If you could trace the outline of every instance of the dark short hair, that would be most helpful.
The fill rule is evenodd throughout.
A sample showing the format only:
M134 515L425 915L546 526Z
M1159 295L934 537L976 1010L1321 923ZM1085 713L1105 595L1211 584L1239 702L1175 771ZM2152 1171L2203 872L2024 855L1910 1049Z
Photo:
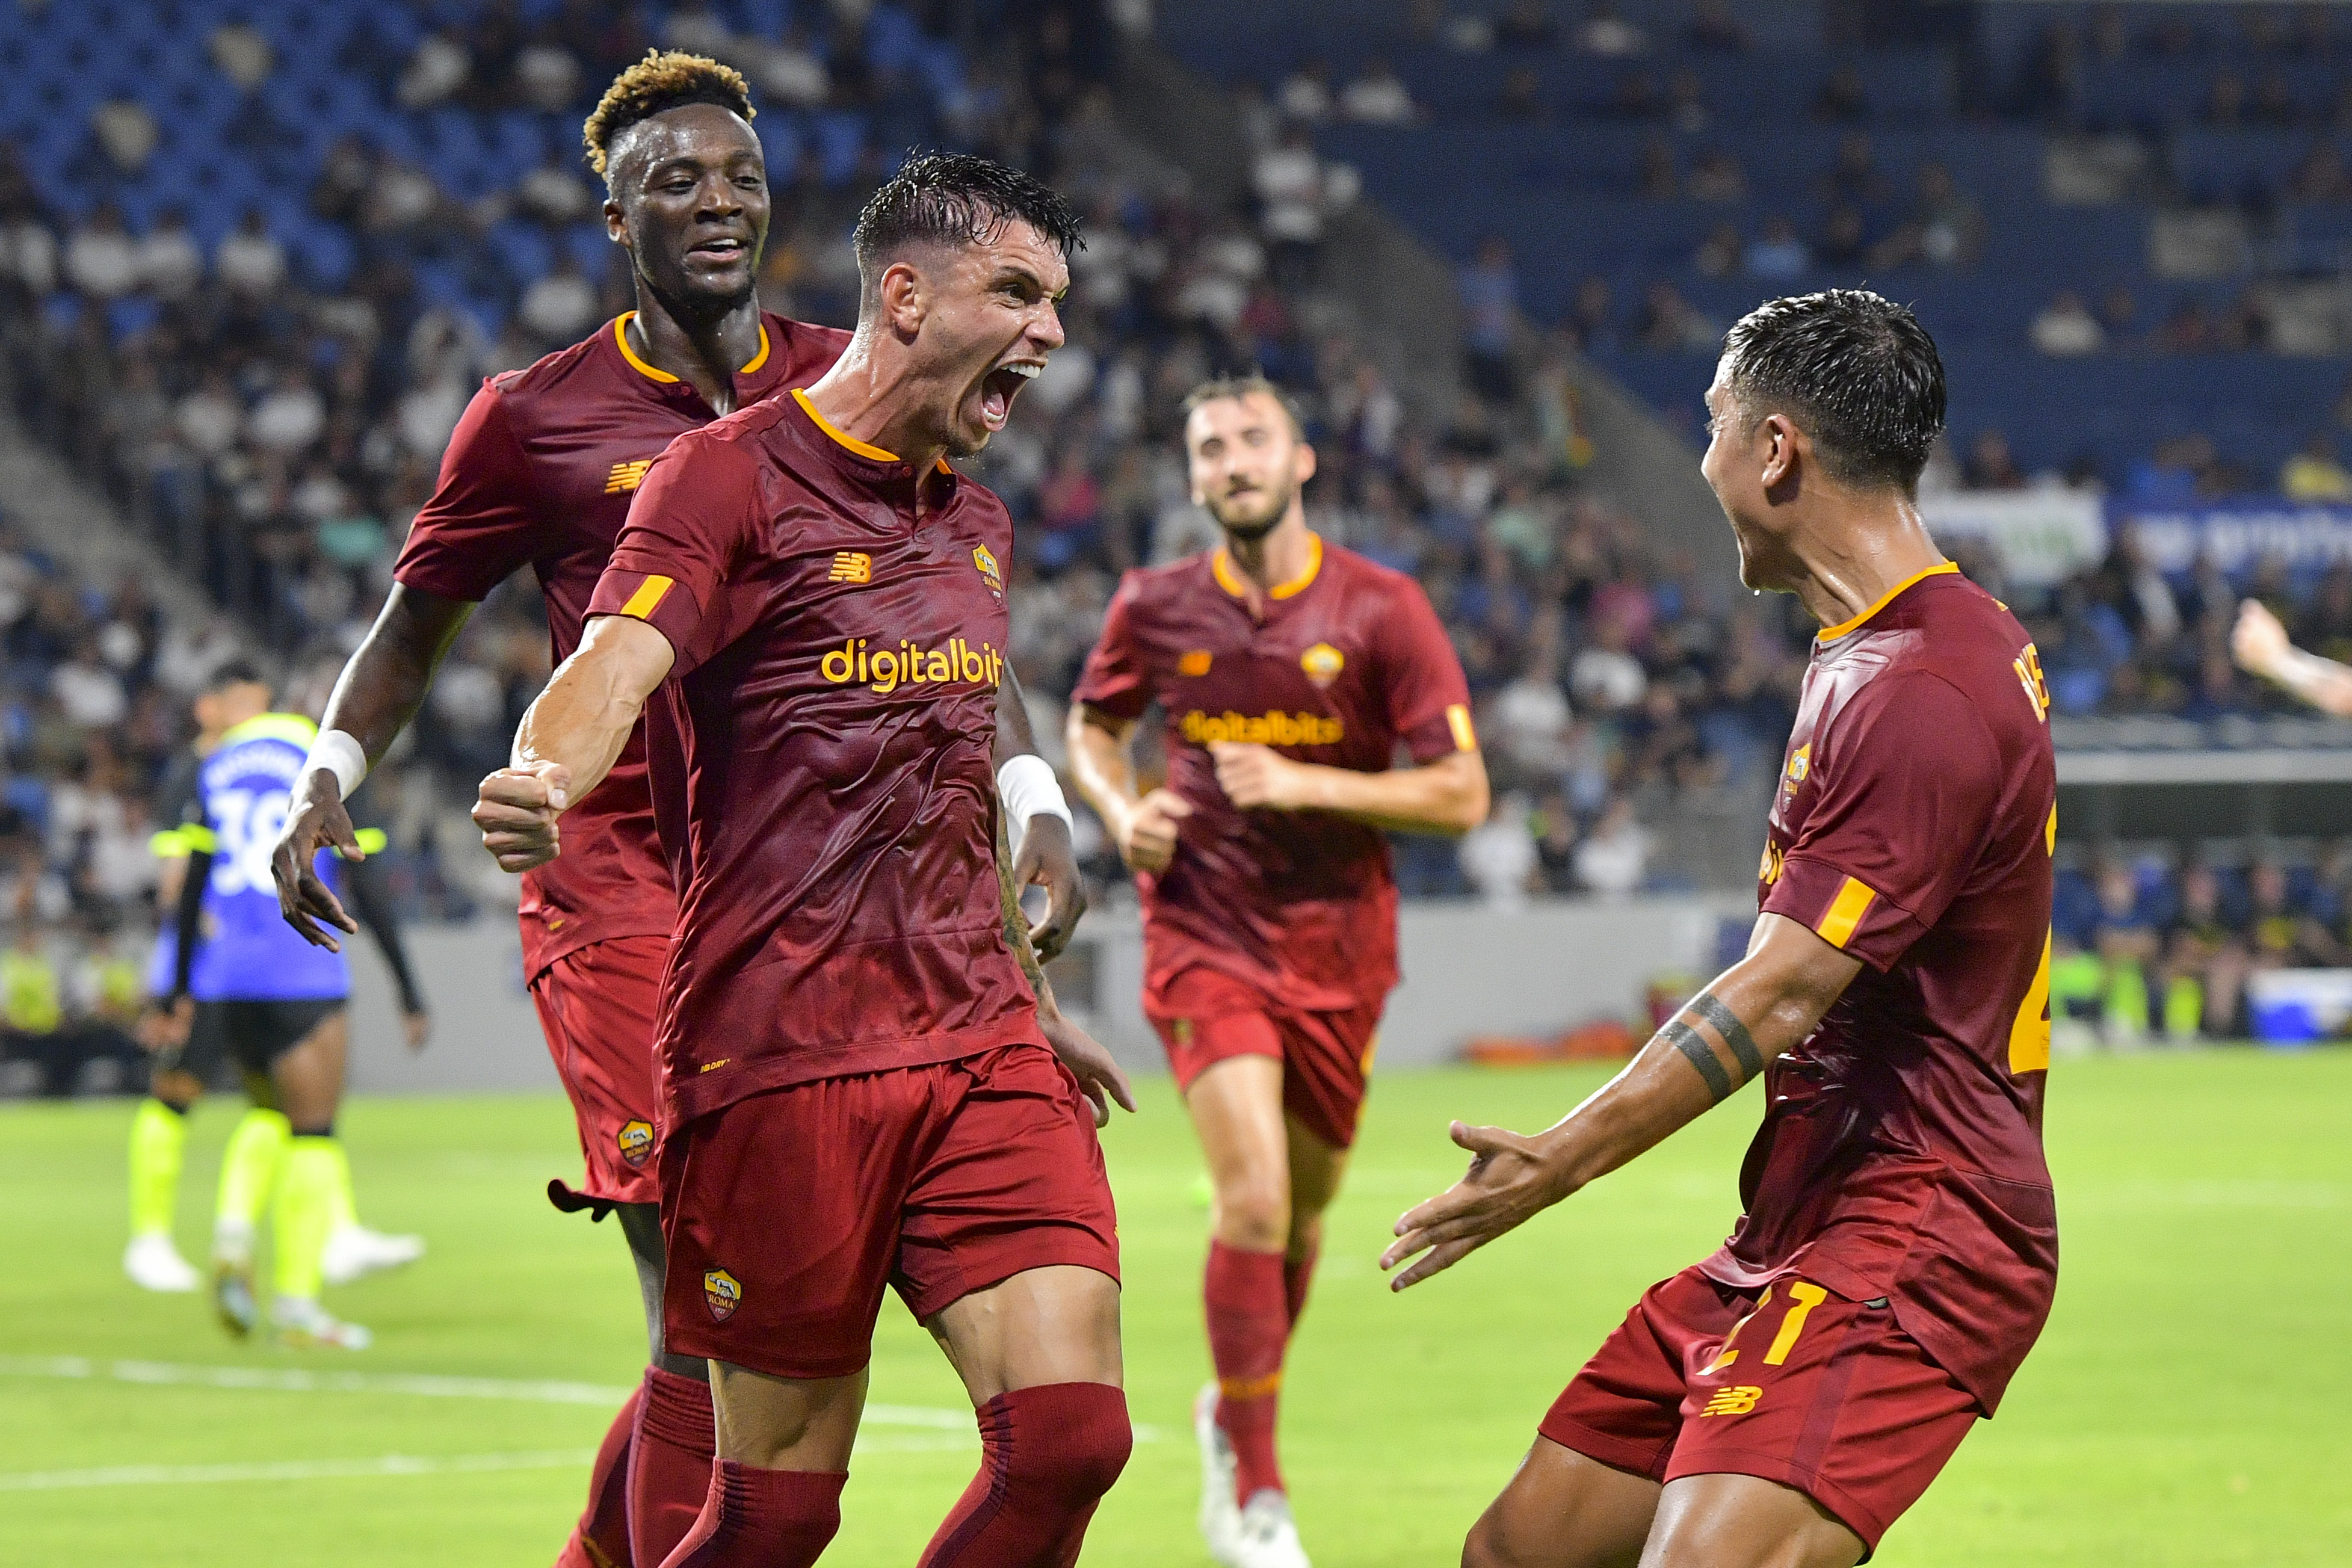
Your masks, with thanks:
M609 86L583 124L583 138L586 159L596 174L610 179L608 163L611 147L627 129L650 118L690 104L712 104L750 121L755 113L744 78L734 68L708 58L675 51L649 50L646 58L624 69Z
M1199 384L1186 395L1181 405L1181 413L1187 420L1194 410L1211 402L1263 395L1274 400L1288 416L1295 437L1304 440L1305 424L1299 406L1292 395L1256 369L1245 373L1218 376Z
M1945 373L1935 342L1909 309L1866 289L1831 289L1770 300L1744 316L1727 334L1727 386L1749 426L1769 412L1786 413L1807 432L1832 479L1858 489L1894 489L1911 495L1946 419Z
M1084 247L1080 219L1065 197L1031 175L985 158L967 153L915 153L877 190L861 213L852 237L862 279L870 287L890 259L912 245L961 246L992 243L1013 222L1026 222L1056 246L1066 259Z
M254 661L237 656L224 662L215 668L205 683L204 689L207 694L216 694L234 686L254 684L272 686L270 679Z

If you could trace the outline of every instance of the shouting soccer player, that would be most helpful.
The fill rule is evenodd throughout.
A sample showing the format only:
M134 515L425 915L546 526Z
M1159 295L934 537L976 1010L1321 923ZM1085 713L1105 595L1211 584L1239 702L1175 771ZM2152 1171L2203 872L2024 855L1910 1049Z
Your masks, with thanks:
M608 183L607 228L631 257L637 308L574 346L488 383L471 402L445 456L439 489L415 519L380 619L340 680L274 867L287 919L324 942L348 922L306 872L319 845L352 846L343 802L422 703L436 668L477 602L526 563L537 571L558 659L578 647L590 597L650 462L679 434L823 374L849 335L762 312L753 289L769 219L768 184L743 80L729 67L676 52L652 57L620 74L584 125L589 160ZM708 1487L714 1436L703 1360L666 1351L661 1339L662 1254L656 1165L660 1113L653 1017L677 903L656 834L643 739L632 735L595 799L566 817L566 855L525 878L520 912L526 969L550 1049L575 1109L586 1173L580 1196L551 1190L562 1205L616 1211L638 1271L653 1355L639 1389L614 1420L592 1475L590 1501L560 1563L657 1565L695 1521ZM1037 933L1042 947L1066 942L1084 904L1059 792L1040 802L1033 785L1017 879L1046 882L1053 910ZM1007 753L1034 751L1009 668L997 708ZM1044 764L1007 754L1007 784Z
M2054 1206L2039 1131L2046 1077L2054 767L2039 657L2013 617L1940 556L1913 504L1917 477L1943 422L1946 384L1935 346L1909 311L1869 292L1836 290L1765 303L1732 328L1707 397L1711 437L1702 468L1731 521L1746 585L1794 594L1821 624L1769 822L1748 953L1679 1012L1620 1075L1549 1130L1532 1136L1454 1123L1453 1139L1475 1156L1461 1184L1404 1215L1382 1263L1410 1287L1641 1153L1761 1073L1767 1110L1740 1176L1746 1214L1720 1251L1653 1288L1549 1409L1530 1454L1465 1545L1469 1567L1845 1568L1866 1556L2000 1399L2050 1311L2057 1264Z
M1003 505L943 460L981 451L1055 347L1077 225L1063 199L1028 177L975 157L913 158L868 203L854 236L862 280L859 326L845 355L817 381L678 438L650 468L592 603L585 639L524 717L512 768L485 779L475 816L502 866L535 867L564 849L561 817L595 795L656 690L663 699L649 733L661 837L677 868L680 918L659 1000L667 1131L658 1167L669 1268L664 1327L671 1351L710 1358L720 1452L702 1513L670 1568L813 1563L835 1532L885 1284L940 1340L980 1413L983 1467L921 1559L927 1568L1068 1564L1131 1441L1120 1374L1117 1232L1094 1120L1132 1099L1108 1053L1059 1016L1028 944L992 784L1012 531Z
M1215 1380L1195 1406L1205 1471L1200 1526L1216 1560L1241 1568L1294 1568L1306 1563L1276 1462L1275 1419L1286 1346L1307 1298L1325 1209L1336 1194L1361 1109L1384 1000L1396 981L1396 895L1383 829L1462 834L1484 820L1489 798L1462 669L1425 595L1412 579L1324 542L1307 528L1301 492L1316 466L1295 412L1276 386L1256 375L1207 383L1186 400L1191 490L1227 540L1216 552L1127 575L1075 693L1067 736L1075 774L1137 876L1146 923L1145 1007L1165 1046L1210 1168L1215 1207L1203 1295ZM1139 795L1128 749L1137 719L1156 700L1169 718L1169 785ZM1390 767L1401 742L1416 765Z

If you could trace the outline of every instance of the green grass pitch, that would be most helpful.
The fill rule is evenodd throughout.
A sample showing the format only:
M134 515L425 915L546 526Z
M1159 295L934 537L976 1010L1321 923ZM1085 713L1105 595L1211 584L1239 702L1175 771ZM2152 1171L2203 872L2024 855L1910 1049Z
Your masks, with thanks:
M643 1359L633 1284L615 1229L555 1215L540 1195L547 1176L577 1171L565 1107L555 1097L359 1101L344 1120L365 1218L431 1238L423 1265L334 1293L330 1303L378 1331L368 1353L299 1355L226 1342L194 1299L142 1295L119 1276L126 1102L0 1110L8 1163L0 1296L0 1558L16 1563L545 1565L566 1532L611 1406L592 1388L513 1388L516 1380L623 1387ZM2352 1299L2352 1053L2229 1051L2061 1062L2049 1116L2066 1260L2055 1318L1998 1420L1981 1427L1879 1554L1889 1566L2340 1564L2352 1534L2346 1301ZM1396 1214L1459 1173L1448 1116L1538 1126L1600 1081L1597 1070L1394 1072L1381 1079L1291 1364L1282 1419L1286 1464L1305 1540L1320 1568L1451 1564L1465 1528L1508 1474L1548 1401L1648 1282L1706 1252L1732 1217L1735 1163L1757 1116L1756 1090L1515 1236L1402 1299L1388 1295L1372 1262ZM1164 1079L1106 1138L1122 1215L1129 1389L1136 1421L1150 1430L1092 1529L1088 1563L1205 1564L1192 1527L1197 1474L1186 1409L1206 1370L1195 1289L1204 1235L1192 1141ZM893 1299L878 1329L870 1423L828 1563L903 1568L969 1477L976 1454L957 1384ZM215 1100L197 1112L181 1212L183 1249L200 1258L217 1152L236 1110ZM221 1369L312 1372L310 1387L221 1387ZM400 1377L506 1379L488 1391Z

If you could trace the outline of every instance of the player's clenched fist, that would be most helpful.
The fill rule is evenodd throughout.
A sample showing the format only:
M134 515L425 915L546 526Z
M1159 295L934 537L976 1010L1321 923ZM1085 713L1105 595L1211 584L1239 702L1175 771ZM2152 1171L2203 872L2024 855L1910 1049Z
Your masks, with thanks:
M1155 873L1166 868L1174 852L1180 823L1192 814L1193 807L1167 788L1156 788L1146 795L1115 824L1115 835L1120 855L1130 869Z
M484 846L505 871L520 872L552 861L560 852L558 818L568 804L569 772L562 764L541 761L524 767L501 769L483 778L471 816L482 832Z
M1243 809L1266 808L1281 810L1294 809L1301 805L1297 786L1299 766L1265 745L1249 742L1213 742L1209 747L1219 785L1236 807Z

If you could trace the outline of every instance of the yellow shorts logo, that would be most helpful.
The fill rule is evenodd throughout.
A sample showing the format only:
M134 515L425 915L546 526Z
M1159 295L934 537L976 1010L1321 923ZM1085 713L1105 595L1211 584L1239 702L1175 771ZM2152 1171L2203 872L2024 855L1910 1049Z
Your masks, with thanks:
M632 1168L642 1168L654 1149L655 1136L652 1125L641 1119L628 1121L615 1134L615 1141L622 1158Z
M994 688L1002 682L1004 659L988 642L975 647L961 637L950 637L944 644L927 649L908 639L877 648L868 638L854 637L822 657L819 672L833 684L862 683L878 694L887 694L905 685L961 682Z
M1759 862L1759 879L1768 887L1776 885L1785 871L1785 851L1777 844L1768 841Z
M1286 713L1275 710L1262 715L1246 715L1232 710L1214 715L1193 710L1184 714L1179 724L1180 734L1195 744L1205 745L1220 741L1254 743L1277 747L1328 745L1340 742L1345 728L1339 720L1306 712Z
M1720 1415L1738 1416L1750 1413L1760 1399L1763 1390L1756 1385L1735 1385L1723 1388L1716 1392L1700 1413L1702 1418Z
M867 552L845 551L835 553L828 576L828 582L865 584L871 581L872 570L871 557Z
M739 1282L727 1271L722 1268L707 1271L703 1277L706 1305L715 1321L725 1321L741 1302L742 1291Z
M1318 689L1328 689L1338 678L1344 668L1345 659L1340 651L1327 643L1318 643L1303 651L1300 659L1301 668Z

